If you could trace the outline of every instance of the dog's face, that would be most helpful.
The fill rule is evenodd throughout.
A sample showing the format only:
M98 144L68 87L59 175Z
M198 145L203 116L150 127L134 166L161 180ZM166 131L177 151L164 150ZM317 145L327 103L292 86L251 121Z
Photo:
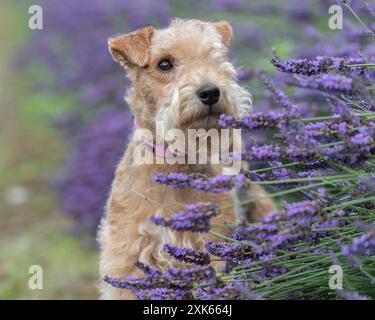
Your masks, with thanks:
M154 130L156 121L161 121L166 129L178 128L185 130L189 128L202 128L209 129L217 126L219 115L223 114L239 116L250 111L251 105L251 95L235 82L235 69L228 60L228 51L232 37L232 29L228 23L224 21L210 23L197 20L183 20L175 19L167 29L156 30L152 25L131 33L109 39L109 47L113 58L126 68L133 85L128 94L128 102L141 125Z

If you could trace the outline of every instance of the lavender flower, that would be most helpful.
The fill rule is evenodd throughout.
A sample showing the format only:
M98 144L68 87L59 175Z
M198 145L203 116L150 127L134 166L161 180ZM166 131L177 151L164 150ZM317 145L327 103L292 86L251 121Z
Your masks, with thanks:
M262 146L255 146L251 147L250 151L245 154L245 159L250 160L248 161L257 160L278 160L281 158L282 154L282 149L280 146L276 145L264 145Z
M210 262L210 258L208 254L203 252L202 252L189 248L182 247L169 244L165 244L164 246L164 250L177 260L182 261L186 263L193 263L199 265L208 265Z
M137 298L141 300L185 300L192 299L192 295L190 290L186 290L177 288L153 288L155 289L145 290L138 290L134 292Z
M174 188L185 188L187 187L195 189L197 191L201 191L217 193L226 192L231 190L235 184L231 176L219 176L211 178L201 174L190 174L174 173L166 174L158 173L153 177L154 181L163 184L170 186Z
M291 220L301 222L305 222L307 218L307 220L316 220L319 216L319 208L318 203L307 200L305 201L292 203L285 205L285 210L282 212L276 212L272 213L265 217L264 221L267 223L273 223L276 221L284 220L287 221Z
M367 255L374 254L375 252L375 228L373 225L372 228L363 235L359 237L353 239L352 243L348 245L343 245L341 248L342 252L345 256L358 255Z
M197 179L193 181L192 182L192 186L195 190L208 192L219 193L230 191L233 187L234 186L234 182L231 176L218 176L208 179Z
M330 130L329 126L327 122L314 122L316 123L312 123L306 124L305 128L304 128L306 136L314 138L322 137L327 135L330 134Z
M116 288L128 289L133 291L138 290L146 290L165 286L166 282L161 277L157 279L155 278L147 278L149 277L143 278L139 277L129 276L125 279L121 279L113 277L107 276L105 276L104 281Z
M353 90L353 80L345 76L338 75L332 74L323 74L318 76L312 77L308 77L300 78L297 85L303 88L314 89L314 90L333 91L339 92L348 93Z
M361 71L365 69L361 67L356 67L351 69L348 65L357 64L362 64L366 62L361 58L348 58L346 59L338 57L334 57L318 56L314 60L302 59L293 59L285 61L281 61L278 57L273 58L271 61L277 69L283 72L290 73L300 74L304 75L309 76L317 75L321 73L326 73L332 70L336 70L342 72L351 70L354 71Z
M160 226L169 227L176 230L182 231L203 232L207 232L210 227L210 219L217 215L218 211L216 206L211 204L193 204L189 205L186 205L183 210L177 213L172 215L169 219L159 216L151 216L150 220L155 224Z
M260 129L277 127L280 122L288 120L284 113L271 111L265 112L253 113L245 116L239 120L232 116L222 115L220 117L219 123L222 127L227 128L231 127L236 128L240 128L252 130L256 129Z
M216 282L216 274L214 270L211 266L201 267L203 266L196 266L191 268L181 269L172 267L163 273L143 263L136 263L137 267L144 271L145 277L128 276L123 279L115 278L117 277L106 276L103 280L116 288L119 288L131 290L139 299L150 299L154 300L167 299L187 299L192 297L191 290L193 283L196 283L204 281Z
M225 260L229 260L229 261L238 263L238 261L243 260L247 257L249 257L247 253L246 252L246 246L239 244L228 243L222 242L213 242L209 241L205 243L205 247L208 252L212 255L220 257Z
M240 282L236 282L234 283L229 283L221 284L219 283L214 285L206 286L199 288L195 290L195 296L200 300L232 300L236 299L245 300L263 300L262 295L251 292L251 288L248 284Z
M375 192L375 174L371 174L373 175L370 175L360 179L358 183L360 184L358 185L361 190L366 192L370 191L371 192Z
M365 127L363 128L359 128L358 133L354 134L350 139L350 141L353 145L353 146L357 147L362 151L366 152L370 152L375 146L374 142L375 142L374 138L375 136L375 130L372 128Z
M153 180L155 182L167 185L169 185L175 188L191 187L192 185L192 181L193 181L197 179L205 179L206 177L207 176L200 174L196 173L190 174L176 173L164 174L162 173L158 173L154 175Z
M259 77L270 91L273 93L276 99L280 104L283 108L289 108L293 107L292 103L288 97L280 88L275 85L273 81L268 78L264 73L259 73Z
M343 289L338 289L340 290L336 290L337 295L341 297L345 300L370 300L369 297L362 295L357 292L353 292Z
M212 266L205 266L207 267L199 266L194 266L196 267L182 269L178 268L169 268L164 274L166 278L172 281L175 280L181 281L181 280L187 284L192 284L190 283L204 281L215 279L216 273Z

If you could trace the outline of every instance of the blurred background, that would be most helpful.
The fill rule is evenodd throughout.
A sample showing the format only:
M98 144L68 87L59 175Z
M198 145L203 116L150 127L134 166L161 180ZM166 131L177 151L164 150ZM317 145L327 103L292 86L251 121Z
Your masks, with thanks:
M254 95L255 109L275 109L275 102L257 75L259 71L264 71L281 87L285 76L275 73L270 61L275 52L282 58L303 57L311 58L317 55L334 55L347 56L357 51L365 55L375 54L374 44L358 42L360 27L350 19L344 19L344 30L330 30L328 26L329 6L337 2L333 0L264 0L260 1L244 0L137 0L44 1L6 0L0 2L1 21L0 36L0 200L0 299L84 299L97 298L96 286L98 257L95 233L106 200L116 164L125 148L132 126L131 114L123 99L128 83L121 68L112 61L107 49L107 38L112 35L127 32L151 23L159 27L166 26L172 17L195 18L206 20L228 20L234 28L234 40L230 59L240 68L237 77ZM311 92L302 89L288 90L296 103L306 107L306 114L318 113L321 100ZM28 286L30 265L40 265L44 272L44 290L30 290ZM39 4L43 10L43 30L29 29L29 6ZM353 7L374 24L370 11L375 9L374 3L369 3L367 9L362 1L353 1Z

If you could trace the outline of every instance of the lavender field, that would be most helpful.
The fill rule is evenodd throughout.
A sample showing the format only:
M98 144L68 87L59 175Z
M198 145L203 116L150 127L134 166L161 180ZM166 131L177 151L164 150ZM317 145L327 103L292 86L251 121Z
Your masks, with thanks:
M217 237L217 242L207 242L203 252L166 244L165 249L174 259L188 263L189 269L170 269L164 272L143 264L138 265L145 276L119 279L108 276L106 281L116 287L129 289L141 299L375 299L375 5L370 1L348 1L318 0L310 1L192 0L130 1L124 0L58 1L37 1L43 8L43 30L29 30L27 23L29 2L8 2L0 3L0 11L8 13L0 32L6 44L0 51L1 107L0 111L2 156L0 160L0 299L89 299L99 297L96 289L98 256L95 238L116 166L125 148L133 127L132 116L123 98L129 83L108 52L107 37L153 23L159 27L166 26L173 17L229 21L235 31L230 57L238 68L237 78L254 96L254 112L240 119L222 115L220 125L225 128L242 128L246 148L241 157L250 162L250 170L243 170L236 176L208 177L175 173L155 176L154 182L176 188L218 193L236 189L241 191L253 184L261 185L277 203L278 209L259 223L226 226L232 231L229 237L214 233L209 220L223 209L215 205L193 204L167 219L149 217L153 223L180 231L209 232ZM28 286L30 265L40 265L44 271L44 290L30 290ZM343 10L343 29L329 29L330 5L339 4ZM334 265L343 270L343 289L331 288L329 268ZM211 263L216 260L224 261L223 269L214 270ZM257 198L242 199L243 204L252 204Z

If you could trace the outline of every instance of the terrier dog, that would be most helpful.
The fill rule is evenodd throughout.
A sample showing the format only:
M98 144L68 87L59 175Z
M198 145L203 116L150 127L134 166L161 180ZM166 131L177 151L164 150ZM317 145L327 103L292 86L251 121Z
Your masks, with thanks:
M231 27L226 21L212 22L175 19L166 29L156 29L152 26L147 26L134 32L108 39L109 49L115 61L125 68L133 85L129 91L126 100L134 115L136 128L148 129L156 135L156 121L162 122L166 128L178 128L186 132L188 128L219 129L218 122L220 114L240 116L251 111L251 95L236 83L234 66L228 61L228 52L233 32ZM100 269L101 280L105 275L122 278L127 275L140 275L140 271L133 264L138 261L163 269L179 264L163 251L163 244L168 243L202 250L204 242L210 239L210 235L205 233L181 232L151 224L149 217L156 213L163 216L171 215L169 211L178 212L187 204L202 202L222 204L234 203L212 220L215 231L224 233L229 232L223 227L217 227L225 222L236 223L235 207L238 200L233 192L216 194L172 188L153 182L153 176L157 173L201 173L212 177L221 173L222 165L202 164L137 164L134 160L134 151L140 141L133 139L129 144L125 153L117 168L106 210L106 214L99 229L98 237L101 248ZM254 186L247 190L247 198L256 196L262 198L241 209L241 215L246 215L247 221L254 221L275 209L273 201L262 196L266 194L260 187ZM128 290L115 288L101 281L100 287L102 299L134 299L134 295ZM144 150L154 159L160 157L158 150L159 144L152 141L151 147Z

